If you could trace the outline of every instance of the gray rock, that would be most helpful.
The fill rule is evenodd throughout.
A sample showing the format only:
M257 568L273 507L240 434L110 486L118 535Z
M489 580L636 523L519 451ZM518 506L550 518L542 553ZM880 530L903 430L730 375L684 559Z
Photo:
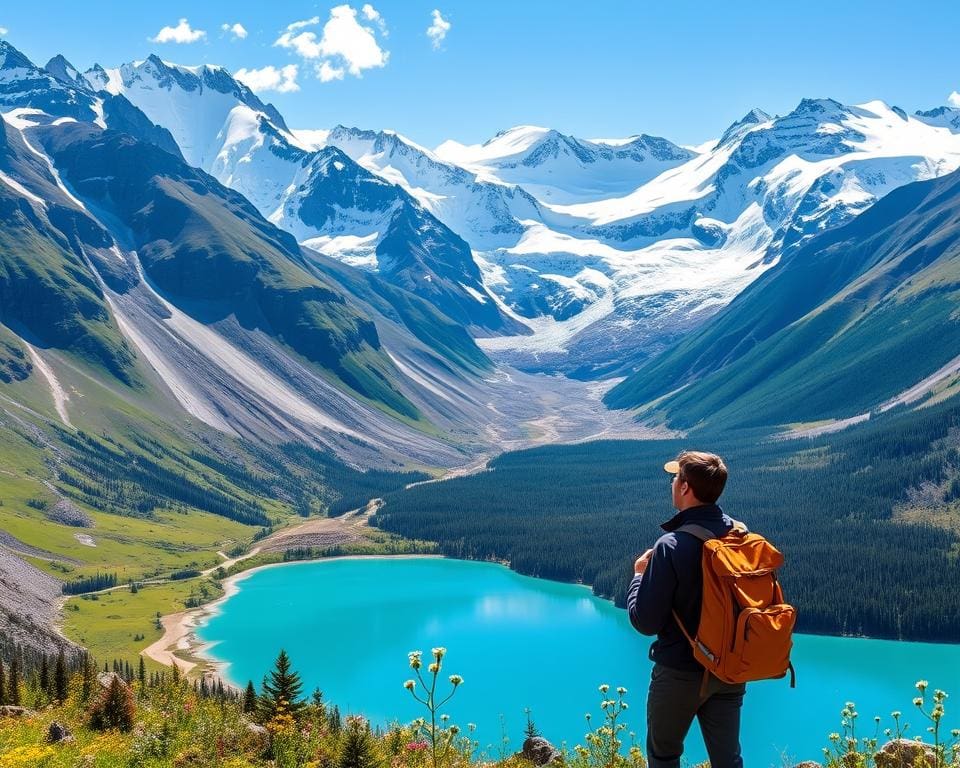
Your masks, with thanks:
M821 764L815 761L809 760L808 761L804 761L792 767L794 768L822 768Z
M46 515L49 520L66 525L76 527L89 528L93 527L93 520L86 512L80 509L71 501L65 498L61 498L51 509L47 510Z
M70 742L74 740L74 736L67 726L56 721L50 723L48 730L47 739L47 743L55 743Z
M875 768L914 768L925 764L931 768L936 768L937 760L933 749L930 745L912 740L902 738L890 741L883 745L880 750L874 756Z
M117 673L112 671L110 672L105 672L98 675L98 683L102 689L109 689L113 679L116 678L123 689L128 689L129 687L123 677Z
M25 707L12 705L2 705L0 708L0 718L5 717L26 717L33 716L35 712Z
M549 741L542 737L537 736L527 738L524 742L520 756L538 766L543 766L552 764L556 761L560 760L561 754Z

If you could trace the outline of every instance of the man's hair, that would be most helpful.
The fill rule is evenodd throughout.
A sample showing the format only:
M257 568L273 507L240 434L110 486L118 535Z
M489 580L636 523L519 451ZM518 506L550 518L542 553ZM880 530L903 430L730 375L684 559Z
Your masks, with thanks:
M727 469L722 459L716 454L694 451L683 451L678 455L676 460L680 466L679 479L687 482L698 500L704 503L715 503L724 490L728 475Z

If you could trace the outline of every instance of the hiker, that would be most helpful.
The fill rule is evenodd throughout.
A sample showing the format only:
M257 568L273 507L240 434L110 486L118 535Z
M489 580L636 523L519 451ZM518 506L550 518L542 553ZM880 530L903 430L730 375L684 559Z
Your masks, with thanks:
M649 651L654 665L648 694L646 748L649 768L674 768L680 765L685 739L694 717L698 719L712 768L741 768L740 719L746 680L783 676L789 665L790 634L796 617L793 607L785 604L774 570L782 564L782 556L768 542L725 514L716 503L727 484L727 468L720 457L710 453L685 451L663 467L671 476L672 503L678 512L661 526L666 532L636 561L626 603L631 623L641 634L658 636ZM729 567L732 561L744 569L743 600L737 605L737 589L710 590L704 602L704 580L717 568ZM737 552L705 573L703 555L727 546L745 555L739 561ZM740 611L737 624L744 642L734 642L734 624L725 618ZM758 604L762 609L742 611L741 607ZM748 568L762 566L755 575Z

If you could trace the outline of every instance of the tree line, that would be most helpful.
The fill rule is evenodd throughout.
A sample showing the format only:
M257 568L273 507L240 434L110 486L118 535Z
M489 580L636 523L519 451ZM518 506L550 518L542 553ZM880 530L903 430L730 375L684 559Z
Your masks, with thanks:
M782 582L788 599L797 606L801 631L924 640L960 641L960 570L956 566L960 526L944 525L933 513L954 509L960 484L960 408L948 402L918 411L895 411L844 432L814 438L784 440L761 429L722 434L696 433L682 440L614 441L540 448L499 456L485 472L388 494L373 523L401 535L437 541L442 552L452 557L505 561L520 573L593 585L594 592L623 607L635 557L661 534L660 524L672 516L670 479L661 466L684 448L716 451L725 457L731 476L720 502L725 511L767 537L785 553ZM927 508L904 514L920 488Z

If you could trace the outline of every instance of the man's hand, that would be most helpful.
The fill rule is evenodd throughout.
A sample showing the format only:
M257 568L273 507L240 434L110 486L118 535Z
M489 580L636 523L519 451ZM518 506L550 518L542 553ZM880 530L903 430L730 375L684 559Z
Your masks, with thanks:
M644 573L648 565L653 554L653 549L649 549L636 559L634 566L635 575L640 575Z

